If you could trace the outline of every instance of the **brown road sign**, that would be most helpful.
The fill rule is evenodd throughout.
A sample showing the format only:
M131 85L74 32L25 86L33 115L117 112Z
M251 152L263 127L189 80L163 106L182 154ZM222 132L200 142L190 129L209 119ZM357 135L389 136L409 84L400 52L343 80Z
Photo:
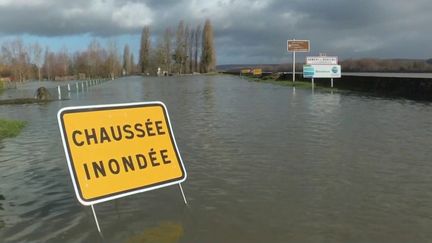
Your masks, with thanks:
M287 40L287 48L288 52L309 52L310 50L310 41L308 40Z

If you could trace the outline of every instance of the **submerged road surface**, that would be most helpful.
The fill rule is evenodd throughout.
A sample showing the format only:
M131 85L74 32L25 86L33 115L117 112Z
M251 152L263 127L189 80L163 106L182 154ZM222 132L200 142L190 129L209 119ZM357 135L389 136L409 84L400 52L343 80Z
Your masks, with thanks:
M0 242L101 242L90 208L81 206L75 196L68 170L56 118L58 109L68 106L103 104L158 100L166 103L177 142L189 177L182 186L190 205L185 206L178 186L143 193L96 205L95 207L106 242L240 242L251 243L276 242L430 242L432 238L432 122L432 105L401 99L387 99L337 92L303 89L252 82L233 76L185 76L181 77L133 77L120 79L89 88L86 92L72 93L69 100L58 101L45 104L9 105L0 106L0 117L27 121L27 126L18 137L0 141Z

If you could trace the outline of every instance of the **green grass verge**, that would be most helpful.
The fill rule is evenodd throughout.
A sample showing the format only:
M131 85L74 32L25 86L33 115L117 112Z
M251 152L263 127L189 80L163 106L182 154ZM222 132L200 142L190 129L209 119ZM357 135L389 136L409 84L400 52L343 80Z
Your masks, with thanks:
M0 139L17 136L25 126L26 123L22 121L0 119Z
M203 75L210 76L215 76L221 74L217 72L209 72L207 73L202 73Z

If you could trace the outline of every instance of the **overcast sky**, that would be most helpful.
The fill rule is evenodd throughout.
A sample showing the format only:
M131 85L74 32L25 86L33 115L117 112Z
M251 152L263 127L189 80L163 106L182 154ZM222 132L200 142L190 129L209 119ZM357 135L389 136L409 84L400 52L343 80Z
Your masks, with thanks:
M209 18L213 23L218 64L253 63L283 63L291 61L291 56L286 50L286 39L311 39L311 56L321 52L338 56L342 59L349 58L375 57L382 58L432 58L432 0L263 0L257 1L235 0L146 0L0 0L0 42L19 36L26 42L37 41L54 49L65 46L71 51L85 49L92 38L100 38L101 42L115 39L120 45L129 44L136 53L138 49L140 33L144 25L150 25L154 39L168 26L176 27L181 19L193 26Z

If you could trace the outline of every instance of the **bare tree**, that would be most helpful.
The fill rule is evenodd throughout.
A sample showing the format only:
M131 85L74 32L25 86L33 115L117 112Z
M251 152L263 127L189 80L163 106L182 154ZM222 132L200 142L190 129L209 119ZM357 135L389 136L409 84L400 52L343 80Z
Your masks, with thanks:
M108 55L106 59L106 63L107 71L109 72L111 80L112 79L113 79L120 74L121 70L120 60L118 52L117 44L116 42L112 40L113 41L109 41L108 46Z
M87 51L79 52L78 51L74 53L73 58L73 72L74 74L80 76L78 77L83 77L80 75L84 74L88 75L88 70L90 69L88 65L89 65L88 58L88 53Z
M36 66L38 70L38 80L41 80L41 69L43 64L42 47L38 44L40 43L35 43L34 45L33 43L32 49L33 55L32 53L33 58L33 62Z
M48 45L45 49L44 61L43 68L46 76L48 80L51 80L52 78L52 72L53 66L52 68L54 61L54 55L53 53L49 51L49 49Z
M93 39L89 45L87 51L87 59L88 65L87 65L89 69L87 73L89 77L101 77L106 75L107 74L104 70L103 64L104 60L104 56L106 56L106 52L103 49L98 41L99 40Z
M214 47L213 32L212 26L210 21L211 20L207 19L204 26L203 33L202 42L201 63L200 67L201 71L202 72L206 73L215 71L216 61L216 56Z
M146 25L143 29L141 37L141 43L140 54L139 58L140 70L142 73L146 73L149 71L150 57L151 46L150 35L150 27Z
M69 73L69 56L67 48L64 46L55 56L55 66L54 73L55 71L55 76L59 77L63 77L68 75Z
M4 43L2 46L2 51L3 57L7 60L10 65L13 76L19 81L23 81L26 79L29 61L28 62L29 56L27 50L24 45L22 40L19 37L11 42Z

